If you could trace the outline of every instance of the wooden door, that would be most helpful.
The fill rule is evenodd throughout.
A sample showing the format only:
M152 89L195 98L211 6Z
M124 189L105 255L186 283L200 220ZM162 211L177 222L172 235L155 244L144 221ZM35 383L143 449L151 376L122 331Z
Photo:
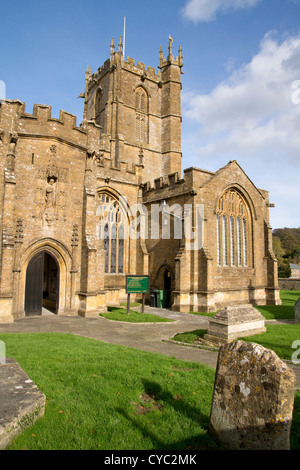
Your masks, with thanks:
M44 265L44 251L34 256L29 263L27 269L26 276L25 299L25 316L42 315L42 303L43 287Z

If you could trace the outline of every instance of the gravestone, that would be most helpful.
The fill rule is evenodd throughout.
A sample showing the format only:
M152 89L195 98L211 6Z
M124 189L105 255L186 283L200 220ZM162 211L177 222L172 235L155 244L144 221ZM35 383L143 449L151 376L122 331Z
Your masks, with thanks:
M290 431L292 419L295 385L295 373L274 352L254 343L247 343L240 340L220 347L216 373L209 425L210 432L214 433L226 448L237 450L288 450L290 446Z
M0 364L0 450L4 449L11 443L13 439L25 429L33 424L36 420L44 415L45 407L45 396L28 376L14 359L10 358L6 358L5 363Z
M300 296L299 298L295 304L294 306L295 318L295 323L300 323Z
M265 318L261 315L259 311L250 304L243 304L245 305L233 306L228 306L221 310L209 320L209 326L207 334L203 338L211 343L220 344L228 343L239 338L256 334L261 333L266 331L265 324Z

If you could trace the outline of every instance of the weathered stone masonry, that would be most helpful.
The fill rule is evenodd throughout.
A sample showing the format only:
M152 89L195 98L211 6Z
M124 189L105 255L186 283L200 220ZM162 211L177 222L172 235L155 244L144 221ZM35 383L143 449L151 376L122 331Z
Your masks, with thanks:
M181 174L181 90L182 52L180 47L178 57L174 57L171 41L167 58L160 52L158 71L130 58L124 61L121 38L116 52L112 41L110 58L94 74L87 68L85 81L83 121L77 126L75 116L61 110L59 119L51 117L51 106L35 105L32 114L25 111L25 104L18 100L5 100L0 107L1 208L0 213L0 322L8 322L34 312L37 292L43 297L43 302L51 302L57 314L95 316L108 305L125 299L125 274L149 274L151 288L168 289L170 305L175 310L214 311L223 306L236 303L273 304L279 303L277 276L277 263L272 250L268 192L255 187L236 161L231 161L215 173L191 167ZM158 239L149 238L153 205L161 205L164 200L169 207L175 204L192 206L192 224L201 236L201 247L191 250L185 236L180 239L173 237L175 218L170 216L170 239L164 239L161 219ZM147 209L149 225L148 237L134 239L128 236L128 228L137 215L131 209L136 204L141 204ZM201 226L197 225L197 207L202 207Z

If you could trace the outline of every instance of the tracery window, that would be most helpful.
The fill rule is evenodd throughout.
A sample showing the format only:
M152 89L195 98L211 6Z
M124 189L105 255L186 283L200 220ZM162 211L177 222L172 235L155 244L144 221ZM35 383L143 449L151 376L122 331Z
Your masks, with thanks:
M218 201L217 214L217 266L245 267L249 266L251 262L251 245L252 241L251 232L251 214L249 206L243 196L236 190L232 188L224 193Z
M135 118L135 136L137 141L144 142L148 142L148 96L146 92L143 87L137 87L135 94L135 107L136 111Z
M99 239L103 239L103 246L105 253L105 273L124 273L125 237L126 229L125 225L126 219L117 199L105 193L99 193L99 203L97 211L97 216L99 217L98 230L98 235Z
M103 106L103 93L101 89L98 89L97 94L96 92L95 107L95 115L96 119L100 114L102 110Z

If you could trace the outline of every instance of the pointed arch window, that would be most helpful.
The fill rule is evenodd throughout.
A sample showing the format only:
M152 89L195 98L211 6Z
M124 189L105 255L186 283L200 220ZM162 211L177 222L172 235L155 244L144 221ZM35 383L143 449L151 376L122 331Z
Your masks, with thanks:
M103 246L105 253L105 273L123 273L125 264L125 250L126 220L125 215L117 199L105 193L99 193L99 203L97 211L97 216L99 217L98 230L98 238L103 240Z
M95 117L98 118L103 108L103 93L101 88L99 88L96 94L95 103Z
M222 217L222 236L223 234L222 241L222 246L223 264L225 266L227 266L227 217L228 216L224 215Z
M235 244L235 238L234 234L235 230L235 221L233 216L231 214L230 219L230 262L231 266L235 266L235 248L234 250Z
M241 220L239 216L236 220L237 224L237 254L238 266L242 266L242 246L241 227Z
M142 142L148 142L148 97L147 93L143 87L138 87L135 92L135 111L136 109L135 118L135 137L137 141Z
M221 245L220 247L221 239L221 233L220 220L220 216L221 215L217 214L217 258L218 266L221 266Z
M217 262L218 266L244 267L251 266L252 241L251 226L251 213L250 208L243 196L236 189L232 188L224 193L218 201L217 210Z
M243 218L243 228L242 226L243 234L243 262L244 266L247 266L248 255L247 251L247 222L246 218Z

